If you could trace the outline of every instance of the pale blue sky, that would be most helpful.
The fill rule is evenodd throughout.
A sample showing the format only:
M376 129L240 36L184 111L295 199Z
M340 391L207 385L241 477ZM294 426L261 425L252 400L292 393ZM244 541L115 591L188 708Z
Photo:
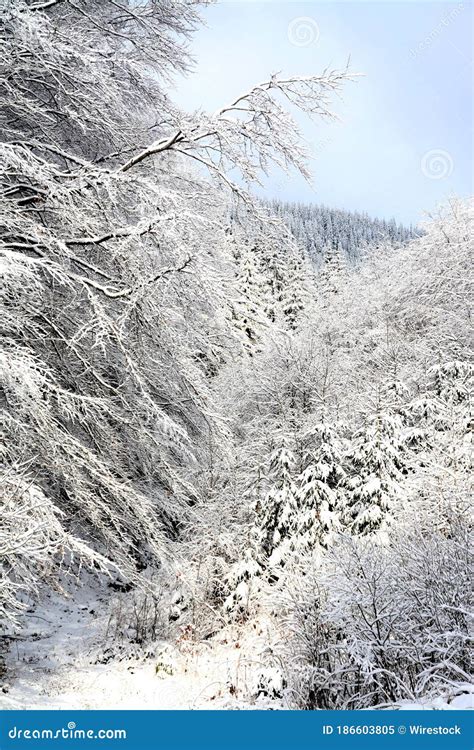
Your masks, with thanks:
M221 2L203 11L207 26L197 32L191 47L197 62L195 72L185 80L178 80L177 100L188 109L213 110L273 72L310 74L327 66L342 67L350 54L352 69L366 76L346 85L343 98L335 107L343 122L321 123L299 118L305 136L316 154L311 164L315 179L312 187L297 175L289 178L277 172L266 182L265 193L270 197L319 202L335 207L365 211L372 215L415 223L449 196L473 194L472 175L472 25L473 6L471 2L387 2L318 2L241 0L237 2ZM299 29L302 36L291 42L291 29ZM303 37L306 26L311 36Z

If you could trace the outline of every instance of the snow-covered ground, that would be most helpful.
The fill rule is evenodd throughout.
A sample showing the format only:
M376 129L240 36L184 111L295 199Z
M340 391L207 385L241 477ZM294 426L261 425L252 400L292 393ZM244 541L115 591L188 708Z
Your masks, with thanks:
M453 686L443 695L417 702L409 701L402 701L397 706L402 710L474 710L474 685L467 683L459 683Z
M270 628L265 621L251 623L244 627L230 626L207 641L196 643L182 638L177 647L161 641L144 650L127 643L121 651L106 636L110 615L110 600L106 601L88 586L75 590L73 598L66 599L59 595L49 595L34 611L27 614L25 628L11 642L11 648L6 658L7 674L0 681L0 709L275 709L283 709L289 707L285 699L263 695L259 688L263 684L281 694L281 677ZM474 686L459 684L448 689L445 695L417 703L403 701L392 708L437 710L474 708Z
M269 654L269 634L263 624L254 623L244 630L233 627L223 631L212 639L198 644L182 638L178 648L161 641L143 650L128 643L121 654L106 637L109 614L107 604L88 588L75 590L74 600L52 595L26 617L27 625L13 641L7 659L7 676L0 683L0 709L197 709L282 708L284 704L261 696L255 700L256 688L262 672L262 659ZM277 672L266 667L263 671L270 680L279 680Z

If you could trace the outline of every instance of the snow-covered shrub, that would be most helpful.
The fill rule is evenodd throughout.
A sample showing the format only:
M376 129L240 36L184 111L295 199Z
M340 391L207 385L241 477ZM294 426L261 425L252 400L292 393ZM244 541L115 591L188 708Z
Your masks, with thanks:
M165 577L149 581L147 592L135 586L129 592L117 594L109 603L109 615L102 643L96 655L96 662L107 663L113 659L122 660L130 658L142 660L147 659L155 659L157 665L160 663L160 654L168 649L164 645L182 634L190 619L184 615L188 614L189 602L182 589L171 583L172 579ZM166 664L164 657L161 662Z
M176 670L177 660L177 654L175 650L167 644L156 651L155 674L159 677L163 679L174 674Z
M263 571L262 567L255 558L254 550L250 549L246 549L242 560L239 560L232 565L225 578L226 583L230 591L224 602L224 611L245 615L249 613L252 595L257 595L259 590L258 579Z
M470 613L472 609L471 587L470 530L466 511L447 510L441 519L422 518L415 513L406 519L407 525L393 533L390 545L381 545L369 537L359 538L344 536L318 568L313 567L295 583L290 608L291 644L285 652L291 667L288 673L294 704L303 708L355 709L391 703L400 699L415 699L451 682L470 680Z
M258 700L261 697L273 699L281 698L286 685L286 681L280 667L274 666L267 666L258 668L253 676L249 692L251 697Z

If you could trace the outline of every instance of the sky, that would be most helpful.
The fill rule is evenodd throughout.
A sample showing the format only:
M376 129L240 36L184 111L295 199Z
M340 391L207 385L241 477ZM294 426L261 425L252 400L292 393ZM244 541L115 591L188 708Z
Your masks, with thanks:
M350 70L364 75L345 85L342 101L336 100L334 109L340 118L339 122L314 122L299 114L297 120L313 154L310 165L313 176L311 184L298 175L274 171L265 181L263 195L288 200L322 203L335 208L364 211L373 216L415 224L451 196L473 195L472 25L474 4L469 0L462 2L435 2L428 0L319 2L224 0L203 10L205 25L195 33L190 47L196 63L193 73L177 81L174 99L186 109L213 111L274 72L305 75L321 72L325 67L343 68L350 56Z

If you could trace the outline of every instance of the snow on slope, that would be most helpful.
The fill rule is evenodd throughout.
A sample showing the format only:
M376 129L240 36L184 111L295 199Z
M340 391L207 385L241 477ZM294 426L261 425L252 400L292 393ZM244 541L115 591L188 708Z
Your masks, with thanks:
M110 657L111 650L105 638L109 616L106 603L86 587L75 591L74 601L53 595L27 616L27 626L12 644L7 660L8 682L0 693L0 709L122 709L279 708L284 706L261 695L258 699L248 699L260 679L262 668L260 655L269 651L269 636L264 626L256 623L243 633L234 627L222 632L212 640L197 644L183 640L178 648L161 641L147 649L141 650L130 645L125 658Z

